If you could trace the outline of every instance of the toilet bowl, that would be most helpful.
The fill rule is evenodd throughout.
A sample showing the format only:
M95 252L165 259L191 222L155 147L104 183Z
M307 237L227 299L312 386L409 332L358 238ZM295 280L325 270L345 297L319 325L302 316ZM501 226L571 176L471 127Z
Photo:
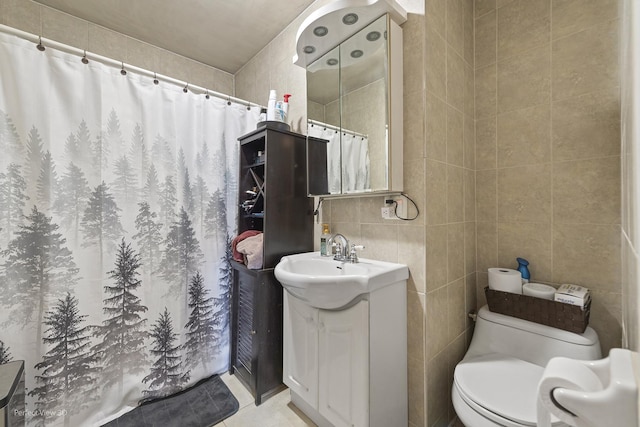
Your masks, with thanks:
M580 360L595 360L601 358L600 343L596 332L589 326L582 335L492 312L485 306L479 310L472 340L468 350L463 359L455 368L452 392L452 399L455 410L461 422L468 427L513 427L536 426L537 422L536 416L537 388L546 366L551 358L560 356ZM566 425L552 417L552 426L557 427Z

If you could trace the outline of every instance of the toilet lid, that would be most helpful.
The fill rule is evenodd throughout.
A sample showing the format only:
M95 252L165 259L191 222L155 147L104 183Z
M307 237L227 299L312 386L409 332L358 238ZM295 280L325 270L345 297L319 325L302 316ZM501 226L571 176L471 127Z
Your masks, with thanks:
M537 387L544 371L543 367L515 358L500 354L490 354L462 360L456 367L454 375L454 380L459 391L464 400L471 404L474 403L492 413L521 425L536 426L537 394ZM559 422L557 418L552 416L552 423Z

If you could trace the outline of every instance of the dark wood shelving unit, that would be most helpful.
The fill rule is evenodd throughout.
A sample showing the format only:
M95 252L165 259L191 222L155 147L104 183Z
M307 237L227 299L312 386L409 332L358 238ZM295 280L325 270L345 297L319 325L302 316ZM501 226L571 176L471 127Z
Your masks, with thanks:
M282 320L283 288L274 277L274 268L282 256L313 250L313 200L307 196L306 149L306 136L292 132L272 128L268 125L240 137L239 196L238 235L247 230L258 230L263 232L263 269L251 270L241 263L232 261L233 270L231 352L231 372L249 389L255 398L256 405L285 387L282 383Z

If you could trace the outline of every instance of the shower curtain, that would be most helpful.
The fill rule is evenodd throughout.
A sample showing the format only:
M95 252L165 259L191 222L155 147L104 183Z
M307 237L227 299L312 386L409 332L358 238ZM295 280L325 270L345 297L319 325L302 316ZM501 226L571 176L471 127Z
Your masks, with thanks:
M329 194L343 194L371 190L370 179L369 148L369 142L366 136L355 134L349 131L339 131L327 126L318 125L317 122L308 124L308 135L329 141L327 145L327 166L328 188Z
M210 375L227 369L229 357L230 240L235 234L237 174L237 137L255 127L259 112L221 99L198 95L169 84L92 61L85 65L78 57L49 48L40 52L33 43L11 35L0 33L0 361L25 360L27 409L24 414L27 425L91 425L106 421L144 401L174 393Z

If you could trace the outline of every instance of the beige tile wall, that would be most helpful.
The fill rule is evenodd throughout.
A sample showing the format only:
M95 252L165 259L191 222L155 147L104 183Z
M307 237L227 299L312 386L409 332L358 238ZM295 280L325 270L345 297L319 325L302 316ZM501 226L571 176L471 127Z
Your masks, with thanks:
M234 85L234 76L228 73L132 38L29 0L0 0L0 23L65 44L114 59L142 68L218 92L225 94L233 95Z
M597 2L533 0L496 1L476 0L475 25L476 184L478 299L484 301L482 290L487 283L487 268L496 266L515 267L517 255L529 259L533 281L553 284L574 283L590 287L594 293L591 324L599 333L606 355L609 348L621 345L620 160L620 108L618 66L618 0L602 0Z
M463 356L470 338L471 323L465 314L476 307L476 200L474 106L474 21L472 0L427 0L424 24L425 63L425 88L422 93L425 101L424 119L426 132L423 153L425 161L425 193L426 293L426 329L427 407L426 426L445 425L455 416L450 399L454 367Z

